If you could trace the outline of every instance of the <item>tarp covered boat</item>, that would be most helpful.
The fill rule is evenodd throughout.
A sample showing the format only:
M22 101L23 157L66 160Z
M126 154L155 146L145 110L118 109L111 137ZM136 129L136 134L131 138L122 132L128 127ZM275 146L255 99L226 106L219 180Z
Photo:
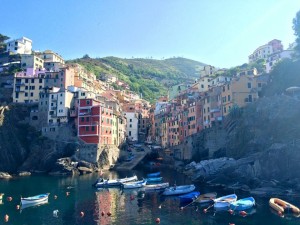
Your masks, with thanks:
M167 182L165 183L153 184L149 185L145 185L144 188L145 191L154 191L163 190L168 187L169 187L169 183Z
M140 188L145 186L147 182L146 180L140 180L142 181L131 182L123 183L121 184L124 189L129 189Z
M193 184L191 185L185 185L177 186L166 188L164 192L161 194L166 195L178 195L185 194L191 192L195 190L195 186Z

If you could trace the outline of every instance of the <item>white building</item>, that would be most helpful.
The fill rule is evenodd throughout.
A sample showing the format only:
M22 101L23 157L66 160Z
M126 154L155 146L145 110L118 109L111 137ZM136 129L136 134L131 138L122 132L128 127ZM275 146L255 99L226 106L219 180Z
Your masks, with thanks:
M215 78L216 79L211 80L211 86L219 86L223 85L223 84L231 81L231 78L229 77L223 76L219 76Z
M208 90L211 86L212 85L212 81L213 79L211 77L207 76L203 77L201 77L197 83L198 88L199 92L203 92L208 91Z
M216 68L213 66L209 65L205 65L200 71L200 78L206 76L211 76L216 72Z
M9 52L16 54L31 54L32 52L32 40L29 39L25 37L23 37L18 39L17 39L6 42L6 51Z
M280 60L289 58L290 60L292 57L292 55L294 51L291 49L287 49L289 50L286 50L279 52L274 53L269 56L266 63L266 73L270 73L270 72L275 64L280 61Z
M138 139L138 114L134 112L124 112L124 115L127 121L126 127L126 131L127 139L131 141L137 141Z
M56 87L51 87L53 88L45 88L40 92L40 96L38 109L39 113L39 118L43 126L56 126L60 124L60 123L64 123L68 122L67 117L68 119L69 108L70 110L72 103L73 105L73 93L70 92L66 90L60 92L60 88ZM44 123L42 122L45 121Z
M38 57L33 54L21 54L21 69L32 68L35 70L44 68L44 60Z
M45 63L52 62L58 62L64 64L65 64L64 59L58 54L50 50L47 50L43 52L36 52L35 54L37 55L44 60Z

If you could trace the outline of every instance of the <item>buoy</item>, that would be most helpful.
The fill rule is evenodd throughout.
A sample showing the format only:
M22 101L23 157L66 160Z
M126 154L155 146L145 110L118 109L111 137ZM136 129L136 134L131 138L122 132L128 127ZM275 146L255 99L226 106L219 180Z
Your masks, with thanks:
M84 217L84 212L81 211L80 214L81 217Z
M158 224L160 223L160 218L156 218L155 222Z
M206 213L207 213L207 209L203 209L203 212Z
M184 208L185 207L180 207L180 210L183 210Z
M70 192L66 192L66 196L69 196L70 194Z
M4 221L7 222L9 221L9 215L6 214L4 217Z
M54 195L54 199L57 199L57 195Z
M103 216L106 214L102 211L101 214Z
M244 217L248 214L244 211L240 211L240 213L239 214Z
M56 217L58 217L59 210L54 210L53 212L53 216Z
M16 209L19 210L20 209L20 205L16 205Z
M11 197L7 197L7 201L12 201L13 198Z
M282 217L283 215L284 214L280 211L278 211L278 215Z
M134 196L132 194L130 197L130 200L134 200Z
M234 212L232 209L229 209L228 212L232 215Z
M107 212L107 215L110 216L111 216L111 212Z

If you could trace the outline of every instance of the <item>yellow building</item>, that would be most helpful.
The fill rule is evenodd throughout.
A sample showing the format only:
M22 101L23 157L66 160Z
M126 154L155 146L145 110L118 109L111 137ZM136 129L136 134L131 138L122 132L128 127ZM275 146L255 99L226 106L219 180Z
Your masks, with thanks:
M239 107L243 107L247 104L256 101L258 98L258 91L257 84L256 80L254 76L240 76L242 77L237 77L232 80L230 84L226 84L222 86L222 95L221 93L222 100L223 116L224 116L228 115L232 107L235 105Z
M33 54L21 54L21 69L32 68L35 70L44 68L44 60Z
M44 86L44 83L45 71L41 70L35 70L35 72L32 68L28 68L25 72L19 72L14 75L13 97L13 102L18 103L31 103L38 102L39 100L39 93Z

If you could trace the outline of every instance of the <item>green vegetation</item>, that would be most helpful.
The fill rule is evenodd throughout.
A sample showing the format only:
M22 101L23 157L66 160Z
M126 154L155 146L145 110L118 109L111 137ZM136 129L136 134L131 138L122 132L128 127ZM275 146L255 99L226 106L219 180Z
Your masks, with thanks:
M9 39L9 37L4 35L0 34L0 53L2 53L6 50L6 46L5 41Z
M296 56L299 60L300 58L300 11L298 11L295 18L294 17L293 24L293 28L295 33L294 33L296 36L296 44L297 44L294 49L296 52Z
M139 58L135 59L123 59L115 57L109 57L92 59L87 54L82 58L69 61L68 63L77 63L83 65L89 72L93 72L99 78L103 75L115 75L119 80L123 81L129 85L131 90L142 95L148 101L155 102L158 97L162 95L166 95L168 87L177 84L188 81L192 82L199 77L199 68L205 64L184 58L172 58L163 60L147 59L143 59ZM121 87L113 86L117 89L121 89Z

